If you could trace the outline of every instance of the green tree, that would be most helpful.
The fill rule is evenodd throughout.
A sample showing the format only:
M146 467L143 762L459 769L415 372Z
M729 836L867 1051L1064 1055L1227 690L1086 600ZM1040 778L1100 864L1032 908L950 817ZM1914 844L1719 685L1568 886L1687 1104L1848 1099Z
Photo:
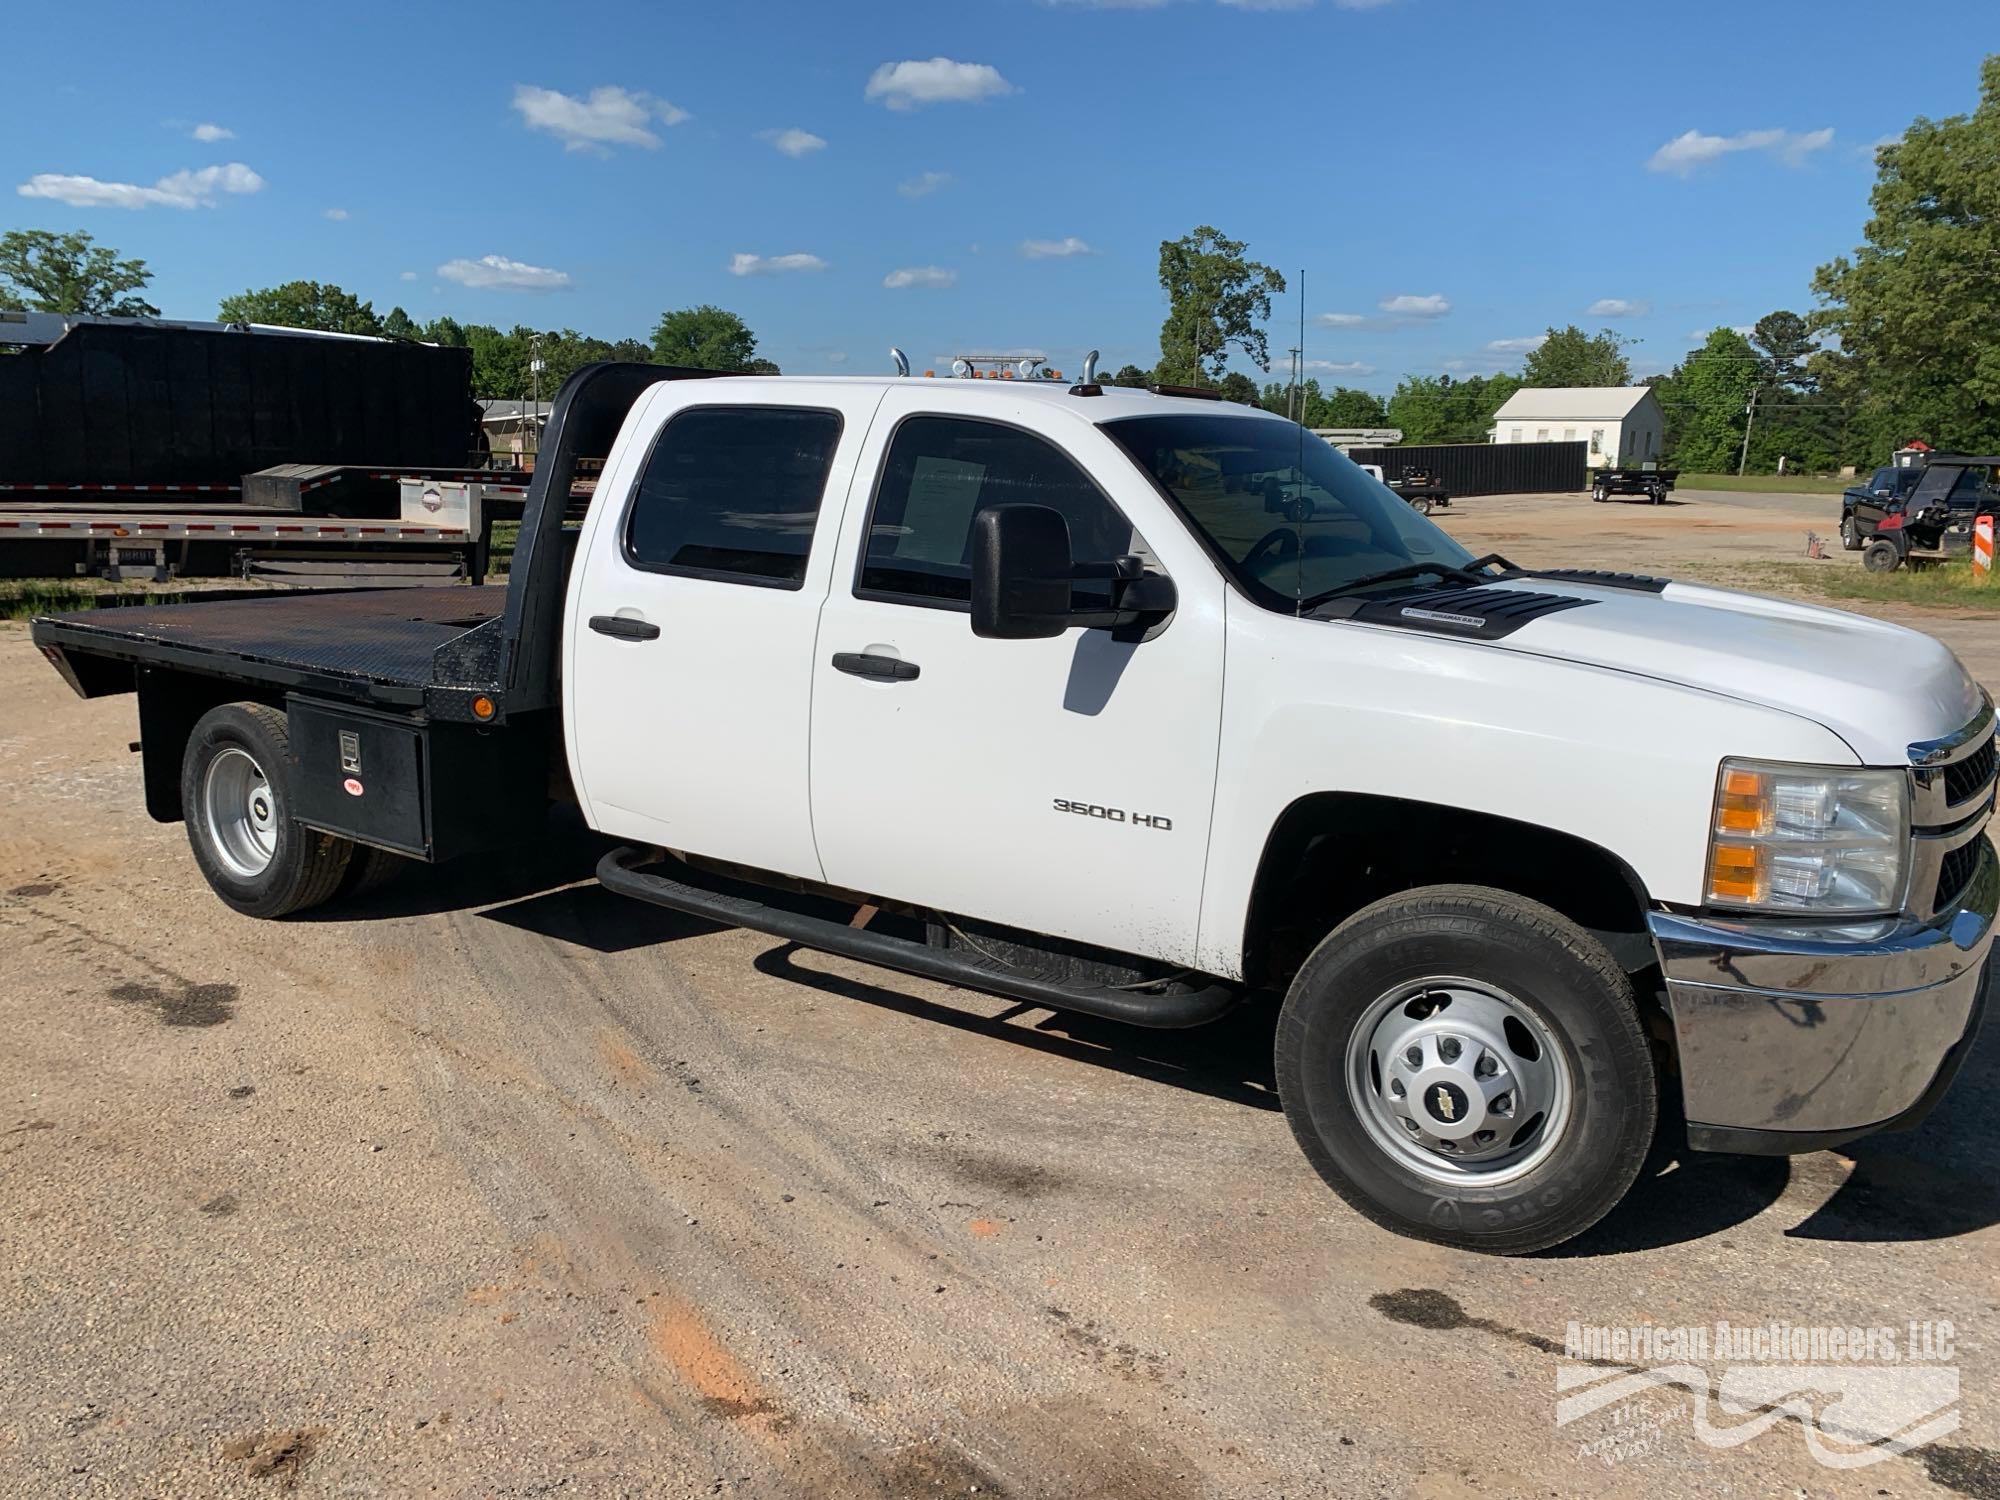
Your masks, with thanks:
M1774 386L1797 392L1809 391L1813 385L1806 363L1817 346L1806 318L1789 311L1779 310L1767 314L1757 322L1750 336L1751 343L1765 361L1764 375L1767 382Z
M1526 383L1522 377L1504 373L1491 376L1474 376L1458 380L1449 375L1404 377L1386 405L1386 424L1404 430L1404 443L1486 443L1495 413L1507 398Z
M706 304L665 313L661 317L652 337L653 357L660 363L685 367L738 371L747 369L757 358L757 342L753 333L740 317L715 305ZM771 374L777 370L765 360Z
M1389 425L1385 404L1381 398L1373 393L1355 388L1335 387L1326 398L1323 410L1318 414L1324 419L1309 425L1336 428L1377 428Z
M424 341L447 347L467 347L468 341L464 327L455 320L447 316L441 316L422 326L421 336Z
M1161 332L1160 382L1176 385L1221 381L1233 345L1261 370L1269 370L1268 342L1262 324L1270 315L1272 294L1285 291L1286 281L1277 270L1246 258L1247 243L1226 238L1206 224L1178 240L1161 242L1158 275L1170 307Z
M222 321L265 324L327 332L374 335L382 333L382 321L369 302L363 301L334 284L300 280L269 288L253 289L221 300L218 316Z
M385 337L412 340L421 338L421 329L401 306L395 306L381 319L381 332Z
M1982 64L1979 102L1971 114L1916 120L1898 143L1880 148L1864 244L1819 268L1811 285L1822 305L1810 318L1814 330L1835 335L1840 349L1813 355L1809 368L1829 394L1854 413L1846 459L1861 463L1880 462L1894 446L1916 437L1965 452L2000 448L2000 166L2000 54Z
M1218 387L1224 400L1256 407L1259 403L1259 394L1256 385L1248 376L1236 371L1229 371L1223 375Z
M1107 378L1100 377L1101 382L1122 387L1137 388L1146 388L1155 382L1154 371L1142 370L1134 364L1126 363L1115 374Z
M135 294L148 285L152 275L142 259L120 259L114 249L96 245L90 235L81 231L62 234L44 230L12 230L0 236L0 306L41 312L143 317L158 317L159 309Z
M1762 362L1748 339L1731 328L1719 327L1711 332L1701 349L1694 351L1666 378L1653 384L1667 417L1666 458L1672 466L1698 472L1733 472L1738 466L1750 395L1764 379Z
M1526 357L1522 378L1524 385L1536 387L1617 387L1631 384L1630 366L1622 351L1629 340L1609 329L1590 336L1573 324L1560 329L1549 327L1545 341Z

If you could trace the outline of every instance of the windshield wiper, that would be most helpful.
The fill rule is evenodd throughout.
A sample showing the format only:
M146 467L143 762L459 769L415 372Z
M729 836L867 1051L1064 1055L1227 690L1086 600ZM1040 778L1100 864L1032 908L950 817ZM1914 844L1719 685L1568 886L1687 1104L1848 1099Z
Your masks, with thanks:
M1496 576L1477 571L1495 565L1512 572L1514 567L1498 554L1487 554L1461 567L1444 564L1413 564L1368 575L1339 584L1297 600L1297 609L1303 611L1358 589L1399 580L1433 576L1443 581L1455 581L1471 588L1494 581Z

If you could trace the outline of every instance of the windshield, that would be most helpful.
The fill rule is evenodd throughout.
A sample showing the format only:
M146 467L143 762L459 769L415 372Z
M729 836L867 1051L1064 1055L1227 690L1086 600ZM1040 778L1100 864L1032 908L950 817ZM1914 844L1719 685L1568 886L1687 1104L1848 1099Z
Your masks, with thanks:
M1393 492L1322 440L1281 419L1220 412L1148 416L1108 422L1102 427L1173 502L1250 598L1264 607L1291 613L1297 602L1373 575L1415 564L1462 567L1472 555Z

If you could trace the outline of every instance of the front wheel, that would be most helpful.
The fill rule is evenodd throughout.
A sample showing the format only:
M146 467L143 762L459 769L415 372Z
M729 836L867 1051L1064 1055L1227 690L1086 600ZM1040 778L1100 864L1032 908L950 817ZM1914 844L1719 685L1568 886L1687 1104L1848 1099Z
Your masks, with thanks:
M1884 539L1878 539L1869 542L1862 552L1861 562L1867 572L1884 573L1896 570L1902 563L1902 555L1895 543Z
M1843 549L1849 551L1858 551L1862 549L1864 541L1854 517L1851 513L1843 516L1840 525L1840 533Z
M1433 509L1433 501L1427 497L1419 497L1412 502L1415 509L1421 514L1427 516L1431 514Z
M1656 1073L1629 979L1599 942L1551 908L1508 892L1476 886L1434 886L1389 897L1356 914L1321 942L1297 975L1280 1014L1275 1070L1285 1113L1305 1154L1331 1187L1362 1214L1400 1234L1474 1250L1514 1254L1546 1248L1582 1233L1618 1203L1635 1180L1652 1141L1659 1110Z
M1605 488L1600 486L1593 489L1592 498L1594 502L1601 503L1605 502L1608 497L1608 492Z
M182 806L194 859L212 889L230 906L252 917L278 917L323 903L339 890L355 850L351 841L308 828L293 818L287 723L284 713L263 704L239 703L214 708L195 725L184 755L181 782Z

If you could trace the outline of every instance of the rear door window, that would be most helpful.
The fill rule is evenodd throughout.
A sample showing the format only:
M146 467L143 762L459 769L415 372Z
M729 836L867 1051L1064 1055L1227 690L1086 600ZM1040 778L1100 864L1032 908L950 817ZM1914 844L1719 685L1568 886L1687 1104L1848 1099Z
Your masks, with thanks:
M841 418L834 412L769 406L689 408L672 417L657 439L628 511L623 542L625 558L635 568L760 586L798 588L802 584L818 513L841 430Z

